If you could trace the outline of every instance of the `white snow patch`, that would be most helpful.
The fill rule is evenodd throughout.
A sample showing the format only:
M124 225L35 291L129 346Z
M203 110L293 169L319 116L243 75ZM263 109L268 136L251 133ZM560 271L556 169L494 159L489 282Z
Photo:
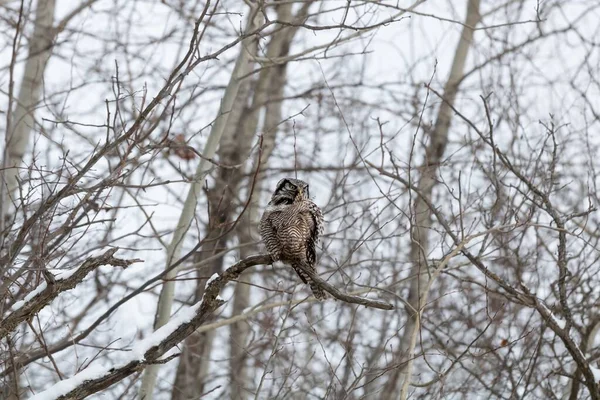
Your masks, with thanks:
M600 369L590 366L590 369L594 376L594 378L596 382L600 381Z
M554 314L550 313L551 320L552 319L553 319L555 324L556 324L562 329L564 329L566 325L566 321L562 319L556 317Z
M137 342L133 347L131 356L133 360L144 360L144 354L151 348L157 345L178 328L179 326L192 320L196 314L200 303L197 303L196 305L180 311L166 324L145 338Z
M44 281L26 296L23 300L15 302L11 308L12 311L16 311L21 308L24 304L28 302L47 288L47 283Z
M225 301L220 295L217 295L216 300Z
M37 394L29 398L29 400L53 400L68 393L86 381L99 378L109 373L110 370L120 368L133 361L143 361L145 353L151 348L157 345L184 323L190 322L196 314L201 302L197 302L194 306L181 310L166 324L151 334L146 338L137 342L130 353L125 356L113 366L109 368L98 365L91 366L76 374L70 378L59 382L44 391Z
M196 315L200 302L195 305L180 311L166 324L151 334L146 338L137 342L134 346L131 352L124 357L112 367L108 368L98 365L91 366L76 374L70 378L59 382L44 391L37 394L29 398L29 400L53 400L68 393L86 381L99 378L107 374L112 368L120 368L133 361L143 361L144 355L149 349L163 341L166 337L178 328L182 324L190 321Z
M53 400L68 393L86 381L96 379L101 377L107 373L107 368L100 365L92 365L82 371L67 379L60 381L44 391L37 394L29 398L29 400Z
M22 300L15 302L11 308L12 311L16 311L23 307L24 304L30 301L39 294L47 288L47 282L44 281L39 285L32 291ZM55 277L57 281L63 281L67 279L73 275L78 269L76 268L69 270L60 270L56 273Z
M75 269L65 270L61 270L55 275L57 280L63 281L69 278L79 270L79 268L73 268Z
M217 279L219 276L219 274L217 273L215 273L207 280L206 285L207 286L213 281Z
M559 326L559 328L564 329L564 328L566 325L566 321L558 318L552 313L549 308L542 303L540 305L546 310L550 318L551 319L552 319L555 324Z

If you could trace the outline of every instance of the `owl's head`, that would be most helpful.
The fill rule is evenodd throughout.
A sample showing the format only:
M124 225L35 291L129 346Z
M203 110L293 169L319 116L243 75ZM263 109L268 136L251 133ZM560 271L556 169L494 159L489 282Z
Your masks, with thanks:
M309 185L305 182L301 180L290 178L285 178L280 180L271 198L270 205L288 205L292 203L309 199Z

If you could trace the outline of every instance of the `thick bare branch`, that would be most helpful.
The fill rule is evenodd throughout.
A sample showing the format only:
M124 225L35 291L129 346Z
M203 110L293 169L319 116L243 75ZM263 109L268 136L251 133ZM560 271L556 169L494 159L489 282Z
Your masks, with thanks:
M4 320L0 321L0 338L7 336L22 322L30 319L53 300L61 293L74 288L91 272L100 266L105 265L111 265L125 268L134 263L143 261L138 259L126 260L112 257L118 250L118 248L114 248L97 257L92 257L86 260L81 266L71 273L55 278L46 270L46 281L42 283L35 289L23 300L15 303L12 308L13 312L8 315Z
M257 265L272 264L271 255L260 254L245 258L230 267L217 277L208 283L203 300L189 310L183 311L184 315L175 318L134 347L133 355L120 365L104 369L97 369L89 367L78 374L65 381L60 382L48 390L57 396L45 396L44 399L53 398L64 400L82 399L94 393L107 388L149 365L153 365L162 363L161 357L168 351L177 345L208 320L213 312L225 303L218 295L227 283L238 278L245 270ZM320 278L311 271L306 271L320 286L340 300L369 307L391 310L392 306L386 303L357 296L344 294ZM125 264L129 261L118 260L117 263ZM42 397L43 392L36 396Z

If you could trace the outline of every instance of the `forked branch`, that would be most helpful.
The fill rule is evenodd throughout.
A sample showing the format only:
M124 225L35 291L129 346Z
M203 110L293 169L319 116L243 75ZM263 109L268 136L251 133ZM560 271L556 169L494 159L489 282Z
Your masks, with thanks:
M165 325L135 345L130 355L122 360L119 364L107 367L89 367L70 378L59 382L53 387L31 398L57 399L66 400L81 399L107 388L149 365L166 362L160 357L176 346L203 324L208 321L213 312L226 302L219 297L220 292L228 282L236 279L248 268L258 265L271 264L273 260L269 254L260 254L247 257L234 264L208 283L202 301L188 309L180 311ZM328 283L311 271L305 272L320 286L336 298L343 301L370 307L389 310L393 309L393 305L383 302L343 293Z
M61 293L74 288L92 271L103 265L110 265L125 268L134 263L143 261L138 259L130 260L119 259L112 256L118 251L118 248L114 248L99 256L88 258L81 266L71 273L66 272L61 276L55 277L45 270L46 282L42 283L29 293L24 300L15 303L12 307L12 311L7 317L0 321L0 339L10 334L20 323L30 319L53 300Z

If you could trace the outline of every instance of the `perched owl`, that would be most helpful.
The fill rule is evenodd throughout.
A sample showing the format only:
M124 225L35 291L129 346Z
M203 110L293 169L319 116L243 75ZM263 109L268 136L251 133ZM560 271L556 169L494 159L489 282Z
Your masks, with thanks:
M320 300L325 299L325 291L312 282L309 276L298 266L303 265L305 269L315 270L316 254L316 246L319 236L323 231L323 216L319 207L309 199L309 187L307 183L297 179L285 178L279 182L263 215L260 222L260 235L274 261L279 261L291 265L304 283L309 284L315 297Z

